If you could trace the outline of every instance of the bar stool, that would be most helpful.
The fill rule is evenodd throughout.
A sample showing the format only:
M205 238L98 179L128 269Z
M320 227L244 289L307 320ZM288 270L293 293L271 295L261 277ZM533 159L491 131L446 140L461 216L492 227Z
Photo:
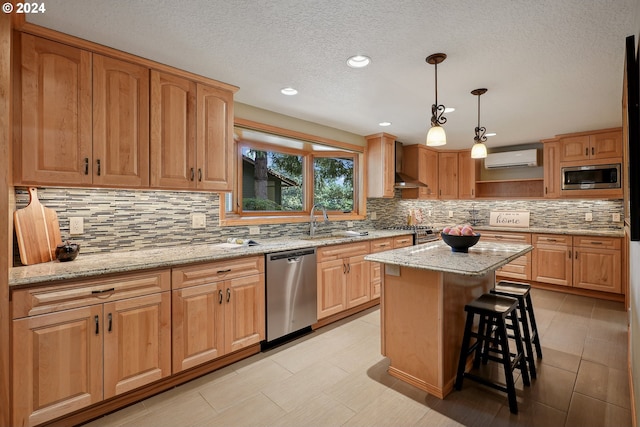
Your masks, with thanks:
M467 314L455 385L456 390L461 390L464 378L468 378L490 387L507 393L510 410L514 415L518 413L513 369L520 369L524 385L529 387L530 381L525 356L523 343L518 326L512 329L516 348L515 354L510 351L507 329L507 319L509 319L512 325L517 325L518 320L516 310L519 301L515 298L492 294L485 294L464 306ZM475 353L472 367L478 368L482 358L483 362L491 360L499 363L503 366L506 386L470 372L466 372L468 356ZM474 317L479 315L479 326L476 333L473 329ZM477 340L471 345L472 337Z
M522 326L521 333L527 355L527 359L532 379L536 377L536 370L533 352L534 345L538 358L542 358L542 351L530 293L531 286L525 283L502 280L496 284L490 293L516 298L518 301L519 320Z

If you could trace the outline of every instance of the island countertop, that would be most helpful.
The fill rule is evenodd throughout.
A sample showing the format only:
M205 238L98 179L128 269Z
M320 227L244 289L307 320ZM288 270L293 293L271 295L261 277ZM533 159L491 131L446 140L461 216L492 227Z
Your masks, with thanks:
M479 242L469 249L467 253L452 252L450 247L441 240L420 245L413 246L367 255L365 260L406 267L472 276L481 276L490 272L533 250L533 246L525 244L511 244L492 242Z

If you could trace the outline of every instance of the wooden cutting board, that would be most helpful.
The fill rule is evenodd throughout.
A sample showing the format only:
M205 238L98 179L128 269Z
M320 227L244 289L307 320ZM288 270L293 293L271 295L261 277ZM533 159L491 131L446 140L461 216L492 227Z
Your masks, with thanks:
M28 189L30 196L30 201L27 207L14 211L14 225L18 243L21 262L25 265L29 265L51 261L55 259L55 250L57 245L62 243L58 219L56 212L52 209L44 207L37 198L37 188L31 187Z

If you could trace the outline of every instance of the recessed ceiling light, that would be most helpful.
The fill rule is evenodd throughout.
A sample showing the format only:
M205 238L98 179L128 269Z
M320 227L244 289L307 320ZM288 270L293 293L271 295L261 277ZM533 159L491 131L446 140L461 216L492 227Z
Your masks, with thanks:
M380 121L379 126L386 127L391 125L393 123L389 122L384 121L386 122L381 122Z
M361 68L365 67L371 63L371 59L369 57L362 55L356 55L351 57L347 60L347 62L348 66L352 68Z
M495 133L486 133L485 136L489 137L494 136L497 134Z
M286 87L282 89L281 88L281 93L289 96L295 95L299 92L297 90L291 87Z
M455 108L453 107L446 107L444 111L444 113L450 113L455 111Z

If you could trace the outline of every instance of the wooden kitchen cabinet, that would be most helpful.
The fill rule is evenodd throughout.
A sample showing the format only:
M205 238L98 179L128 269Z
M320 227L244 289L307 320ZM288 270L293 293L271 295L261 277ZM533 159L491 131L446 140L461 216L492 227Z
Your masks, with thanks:
M415 178L427 186L425 187L402 189L402 198L423 199L438 199L438 152L423 145L418 144L403 146L403 157L402 172L407 175Z
M173 311L172 321L173 331L173 373L177 373L262 341L265 337L265 296L264 257L249 257L172 269L173 289L172 293Z
M621 239L617 238L582 236L577 236L573 238L574 261L573 268L573 287L607 292L622 293L621 256Z
M534 247L532 258L532 280L544 283L565 286L572 286L572 258L573 252L572 241L572 237L566 235L538 234L534 233L532 236L532 243Z
M531 277L532 251L496 270L496 275L503 278L529 281ZM504 243L531 244L532 239L530 233L503 232L487 231L481 231L482 241L492 241Z
M364 258L370 251L370 243L362 242L328 246L317 248L317 283L318 291L317 304L318 320L370 301L371 296L370 265Z
M559 142L556 140L544 141L543 150L544 191L544 198L556 198L560 197L561 191L561 184L562 180L561 175L559 148Z
M22 289L12 292L13 305L13 375L21 381L13 381L13 424L28 426L39 424L168 376L171 372L170 275L168 269L153 272L122 275L107 279L82 281L78 283Z
M395 194L394 186L395 182L395 136L385 133L365 136L367 143L367 197L378 198L393 198Z
M370 243L370 253L375 253L404 247L413 245L413 235L406 235L404 236L399 236L372 240ZM379 298L381 294L382 272L382 264L377 262L369 262L370 268L370 298L372 299Z
M130 188L148 187L149 183L149 69L143 66L114 59L93 53L93 183L97 185Z
M560 162L568 162L585 160L618 159L622 159L622 133L621 129L604 129L606 130L563 135L559 136Z
M459 173L458 190L458 199L471 199L476 197L476 184L478 169L478 160L471 158L471 150L463 150L458 153L458 169Z
M458 197L459 168L458 161L458 152L438 152L438 199L457 199Z
M21 44L20 103L20 125L16 137L16 182L24 184L67 185L91 185L134 188L149 186L149 70L145 67L100 55L24 33L20 35Z
M16 37L16 52L20 53L20 69L16 91L20 95L15 97L19 105L15 106L17 124L14 139L15 162L14 177L15 184L88 185L92 183L92 77L90 52L23 33Z

